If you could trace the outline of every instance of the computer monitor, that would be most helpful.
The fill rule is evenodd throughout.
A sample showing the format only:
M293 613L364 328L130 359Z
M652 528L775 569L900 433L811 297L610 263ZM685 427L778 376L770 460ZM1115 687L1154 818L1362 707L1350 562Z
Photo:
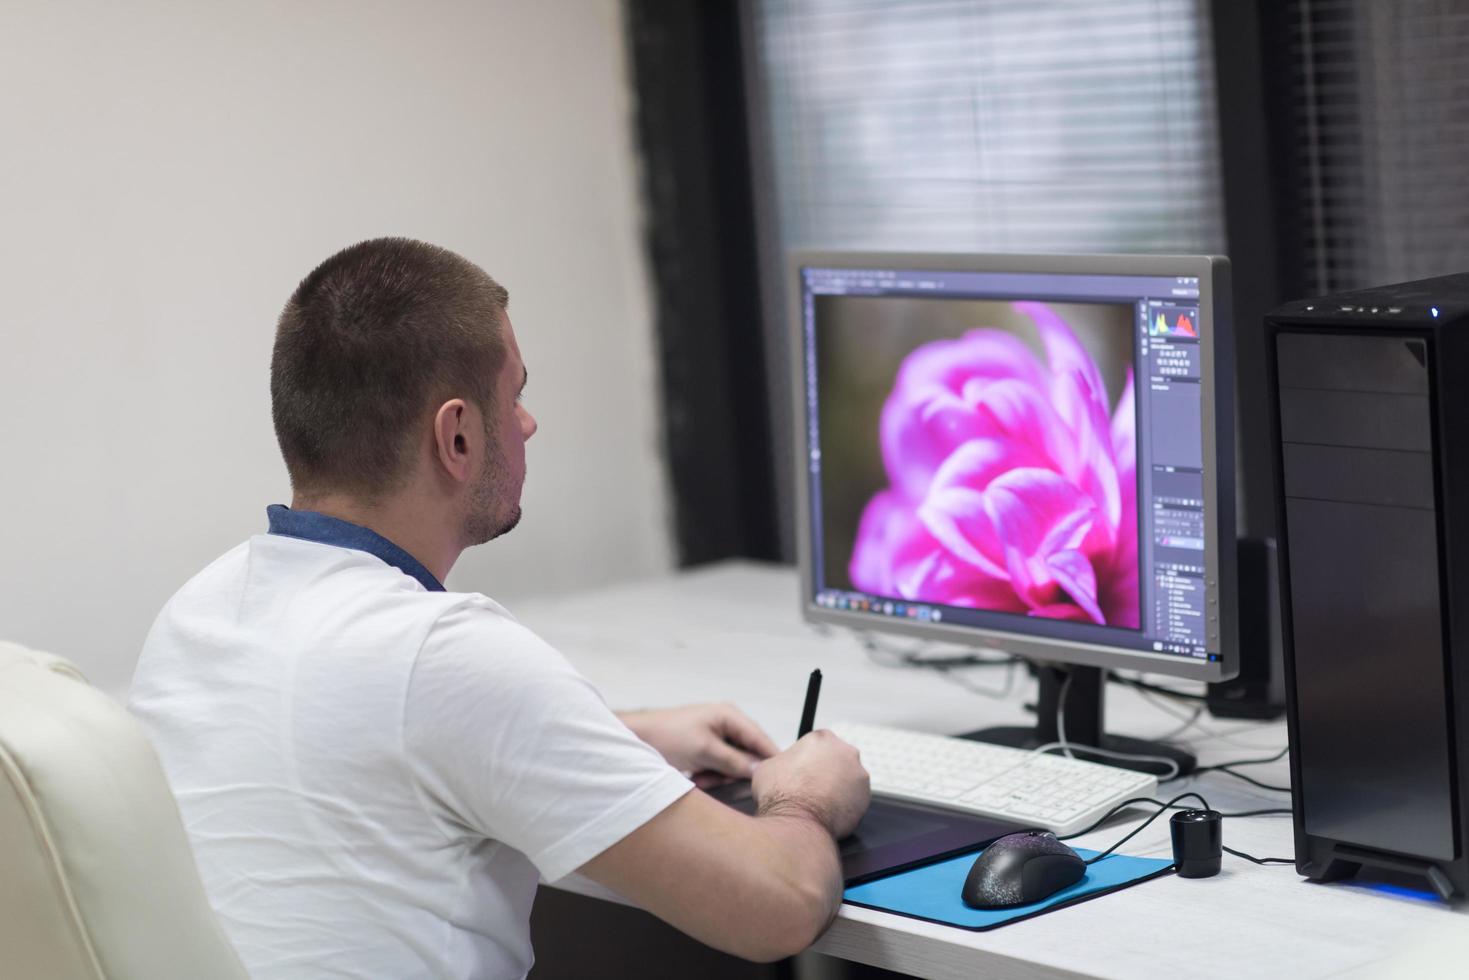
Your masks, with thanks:
M1122 668L1215 682L1236 674L1232 341L1227 312L1228 262L1218 257L823 253L793 255L798 526L803 613L809 620L924 639L990 647L1026 657L1042 667L1037 729L993 730L976 736L1022 745L1054 740L1061 684L1066 685L1066 740L1153 755L1159 747L1104 735L1101 696L1106 669Z

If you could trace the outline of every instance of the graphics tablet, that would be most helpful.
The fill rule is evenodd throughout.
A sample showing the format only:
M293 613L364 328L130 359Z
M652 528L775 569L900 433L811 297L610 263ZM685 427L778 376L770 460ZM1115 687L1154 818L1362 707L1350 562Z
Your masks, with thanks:
M869 809L854 833L838 842L844 883L849 886L894 872L980 848L1000 837L1024 828L1018 825L874 795ZM711 796L743 812L754 815L756 808L749 781L741 780L708 790Z

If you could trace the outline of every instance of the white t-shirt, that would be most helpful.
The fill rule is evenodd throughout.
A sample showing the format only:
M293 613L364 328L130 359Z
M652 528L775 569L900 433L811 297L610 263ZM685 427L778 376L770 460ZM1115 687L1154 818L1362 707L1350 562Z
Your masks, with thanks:
M428 591L420 581L365 551L272 534L257 536L223 556L188 583L164 608L148 637L134 679L129 706L149 731L178 800L209 898L255 980L337 977L521 977L533 964L528 918L539 876L553 882L581 866L680 798L692 784L616 719L595 690L564 658L484 595Z

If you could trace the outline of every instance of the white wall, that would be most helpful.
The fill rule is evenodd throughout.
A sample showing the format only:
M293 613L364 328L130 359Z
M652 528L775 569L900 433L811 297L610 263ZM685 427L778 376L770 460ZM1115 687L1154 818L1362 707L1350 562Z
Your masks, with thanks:
M269 419L268 366L275 317L298 280L330 252L362 238L401 233L447 246L479 263L511 290L511 311L532 378L526 400L542 427L530 446L524 522L514 534L462 558L449 584L506 598L656 573L672 566L664 470L658 445L654 362L619 7L615 0L327 3L308 0L9 2L0 5L0 636L74 657L100 687L124 690L151 619L172 592L207 562L264 526L264 506L289 498Z

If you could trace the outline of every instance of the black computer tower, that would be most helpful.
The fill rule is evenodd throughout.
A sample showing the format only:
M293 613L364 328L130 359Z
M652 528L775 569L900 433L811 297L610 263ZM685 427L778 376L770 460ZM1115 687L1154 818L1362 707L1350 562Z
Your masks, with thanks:
M1469 278L1469 273L1288 303L1266 318L1266 346L1277 471L1278 549L1297 870L1313 880L1330 880L1354 874L1364 865L1417 875L1444 897L1469 893L1469 798L1469 472Z

